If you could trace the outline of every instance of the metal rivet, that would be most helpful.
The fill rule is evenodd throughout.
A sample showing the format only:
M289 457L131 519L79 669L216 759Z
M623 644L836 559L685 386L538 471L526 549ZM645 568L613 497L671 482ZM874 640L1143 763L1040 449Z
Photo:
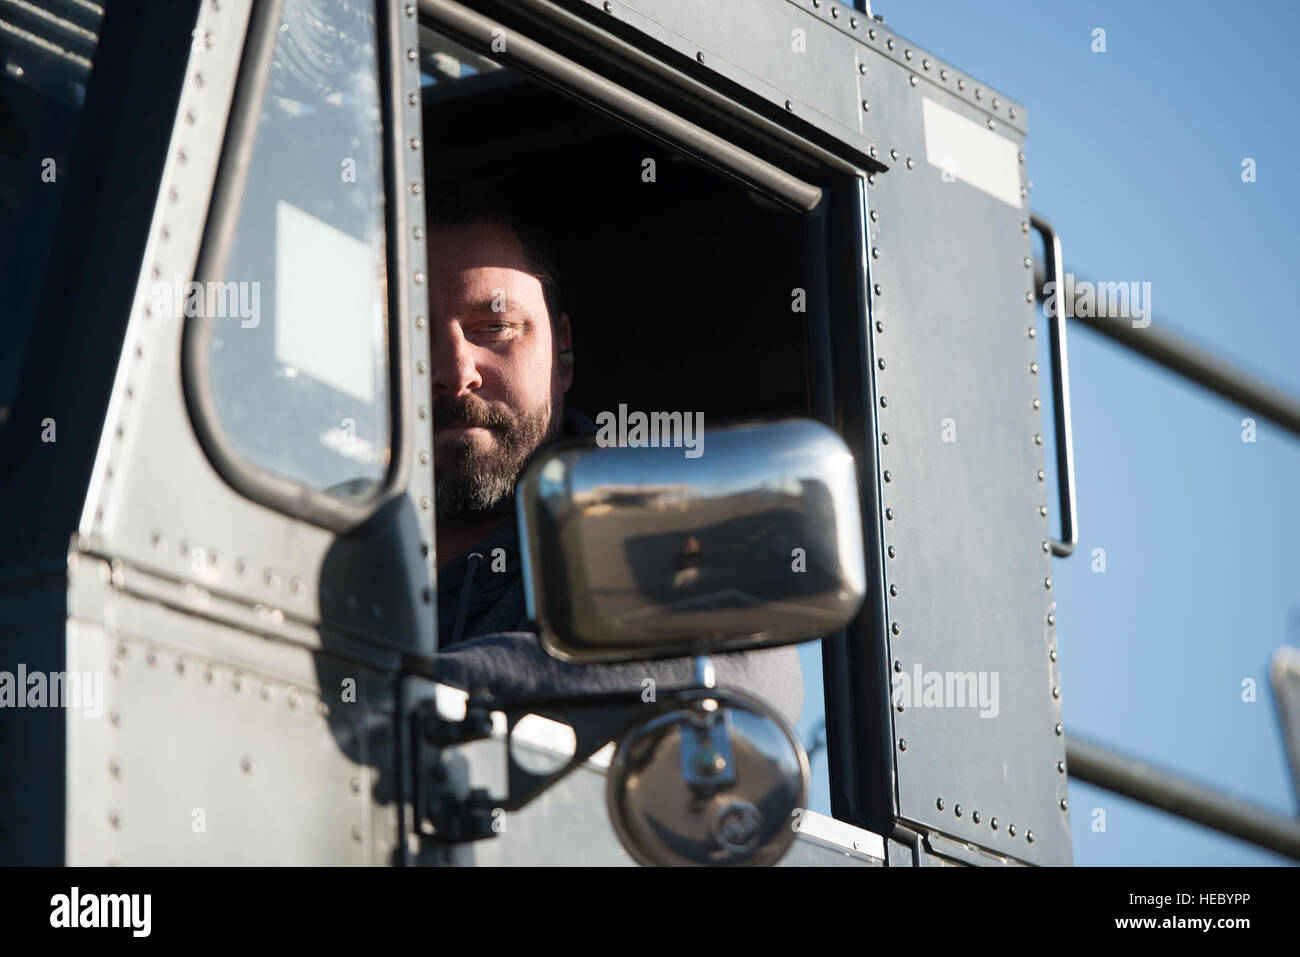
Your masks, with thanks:
M882 295L882 288L881 284L873 284L873 293L877 296Z
M429 464L430 458L430 454L426 451L421 451L419 454L419 460L420 464L425 465Z
M945 806L944 801L942 797L938 797L936 801L936 807L938 811L943 811Z
M996 111L999 107L999 100L995 96L992 100L992 108Z
M979 824L981 820L981 815L977 810L972 813L972 820L974 824Z
M1048 576L1044 581L1045 588L1050 590L1052 586L1052 579Z
M914 162L912 158L908 157L905 163L907 169L914 169Z
M1014 107L1009 110L1009 115L1011 119L1015 119L1017 114L1016 115L1016 110Z
M871 255L873 259L878 259L880 256L880 252L879 247L872 247Z
M418 271L414 273L413 278L414 285L423 285L425 278L425 273Z
M883 321L877 320L875 324L876 331L879 333L883 333Z
M300 578L295 577L291 579L290 585L290 589L293 594L300 594L303 588L303 583Z
M1029 230L1029 224L1027 221L1023 221L1020 225L1020 231L1023 233L1027 233Z
M915 87L918 83L918 78L914 75L909 76L909 82L911 86Z
M1037 374L1038 370L1038 366L1036 362L1031 362L1029 365L1029 371L1033 374Z
M894 664L894 672L901 672L902 668L901 661L895 659Z
M1043 439L1041 434L1035 434L1034 439L1034 444L1042 446Z
M870 105L868 100L862 100L862 108L864 112L869 111Z
M977 87L974 92L977 99L983 99L984 94L982 88Z
M1049 661L1056 662L1058 658L1058 653L1056 649L1051 649L1049 652Z
M1048 625L1055 625L1055 617L1053 613L1049 613L1046 620ZM1049 551L1051 547L1045 547L1043 551ZM1044 542L1044 546L1048 546L1048 543Z
M861 75L865 75L867 72L867 67L865 63L859 62L858 66L858 70Z
M892 520L894 516L894 512L893 512L892 508L886 508L885 515L887 520Z
M417 106L419 102L419 99L416 93L412 91L408 91L406 99L409 106Z
M831 12L832 18L839 18L839 12L838 8L832 7Z
M270 685L264 683L260 690L260 694L263 700L270 700L272 693Z
M886 40L886 45L888 49L893 50L895 45L894 40L891 38Z
M900 738L899 741L899 751L906 751L907 747L906 739Z
M156 653L151 649L146 652L146 663L151 666L155 665L157 660Z
M427 363L423 359L418 360L415 367L417 374L424 375L427 370Z
M240 766L244 773L251 773L252 767L251 758L245 756L241 758Z
M956 817L961 817L963 814L962 805L958 804L954 806L954 813Z
M884 475L884 481L888 483L892 481L892 474L889 470L885 470Z
M1041 517L1046 517L1048 513L1046 505L1039 506L1039 513Z
M362 787L361 780L357 777L353 777L350 782L351 790L355 793L359 793Z
M881 396L880 400L880 404L882 408L887 407L887 396Z
M998 819L995 817L990 820L990 826L992 830L997 830L999 825L998 823Z
M940 71L941 80L946 81L948 78L948 71L944 70Z
M1055 734L1058 736L1063 736L1063 728L1061 724L1057 723L1054 727Z
M1052 690L1052 695L1054 699L1060 699L1060 690L1059 686L1054 686Z
M785 109L788 111L793 111L793 106L792 101L786 99L785 104Z
M1035 409L1039 409L1041 405L1041 401L1037 398L1032 399L1032 407Z
M887 551L888 557L892 559L896 557L896 552L895 547L891 545L892 546L888 546Z
M896 584L890 584L889 590L891 597L897 597L898 591Z
M702 51L697 51L696 58L698 62L703 63L704 61L704 55Z
M896 622L891 625L891 630L894 635L899 635L901 630L899 623Z
M407 4L405 7L405 15L409 18L415 16L415 7L411 4Z
M603 5L605 12L612 13L612 3L606 1Z
M417 413L419 418L423 420L428 418L428 408L424 406L419 406Z
M877 38L877 31L873 28L869 28L869 38L873 40Z
M351 835L354 841L360 842L362 839L362 828L358 825L353 825L351 829Z
M878 211L874 209L870 211L869 216L870 219L873 223L878 221Z
M1027 303L1032 303L1034 300L1034 295L1032 291L1027 291L1024 298Z
M986 124L988 129L992 130L996 128L996 125L994 119L988 119Z
M890 149L890 156L892 160L897 161L898 157L898 151L895 149Z
M420 500L420 504L422 509L427 511L431 506L431 499L427 496L423 496Z
M1066 766L1064 761L1057 761L1056 764L1056 770L1062 774L1066 772Z
M423 330L426 325L426 318L422 315L417 315L415 319L415 325L418 330Z
M1036 476L1037 480L1041 482L1045 480L1045 471L1041 469L1036 471Z
M881 438L881 442L884 446L889 444L889 437L887 433L882 433Z
M407 57L408 61L413 61L417 60L419 55L417 50L413 48L408 48L407 53Z
M1012 823L1008 828L1008 834L1013 838L1016 834L1016 826Z
M875 185L875 173L868 173L867 179L868 185Z
M964 79L959 78L957 82L957 86L959 90L964 90L966 85Z
M856 17L850 17L850 25L852 29L856 29L858 25L858 21Z
M121 819L120 814L116 811L110 811L108 815L108 819L111 827L115 828L115 829L120 827Z
M1036 337L1036 329L1033 327L1027 327L1027 336L1032 339Z
M1028 843L1033 843L1034 839L1034 835L1032 830L1027 830L1025 838Z
M912 59L913 55L912 51L909 49L905 49L904 53L905 59L910 60Z
M413 238L418 241L422 240L424 235L423 227L417 225L413 227L412 232Z

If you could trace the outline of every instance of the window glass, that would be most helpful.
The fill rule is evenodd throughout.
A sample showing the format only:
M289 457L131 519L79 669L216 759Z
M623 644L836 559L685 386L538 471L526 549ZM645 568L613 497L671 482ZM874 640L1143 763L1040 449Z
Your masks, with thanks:
M212 394L223 429L238 451L253 465L347 500L369 499L385 480L391 452L383 139L375 19L370 4L321 4L303 0L287 0L283 9L235 233L224 276L185 288L185 315L212 324L208 356Z
M0 328L0 424L6 421L18 388L54 236L68 177L77 174L69 165L103 15L103 7L95 4L0 3L0 225L0 285L4 298Z

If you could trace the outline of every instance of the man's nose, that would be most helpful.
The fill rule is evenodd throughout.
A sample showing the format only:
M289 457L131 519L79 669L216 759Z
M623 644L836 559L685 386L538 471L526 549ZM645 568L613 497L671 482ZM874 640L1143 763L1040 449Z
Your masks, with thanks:
M460 396L478 389L483 384L474 357L474 346L463 336L458 323L453 322L433 323L431 331L432 367L432 386L434 395Z

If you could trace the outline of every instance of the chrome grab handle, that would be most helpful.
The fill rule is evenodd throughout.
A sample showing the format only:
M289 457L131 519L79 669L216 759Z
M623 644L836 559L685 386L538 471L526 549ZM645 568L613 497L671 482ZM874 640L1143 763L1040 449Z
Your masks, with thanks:
M1077 509L1071 423L1069 378L1065 328L1066 312L1062 305L1064 270L1059 236L1047 221L1031 213L1029 222L1042 238L1047 258L1045 276L1055 294L1049 299L1053 306L1049 311L1057 469L1057 476L1061 529L1061 540L1051 539L1052 554L1061 557L1070 556L1078 542Z

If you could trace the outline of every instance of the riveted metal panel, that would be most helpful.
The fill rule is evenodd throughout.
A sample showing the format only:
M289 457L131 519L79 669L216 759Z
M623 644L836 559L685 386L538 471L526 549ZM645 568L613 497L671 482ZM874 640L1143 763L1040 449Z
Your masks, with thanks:
M404 51L418 48L416 16L403 5L378 19L380 48L394 50L397 73L381 62L388 129L395 141L388 197L392 275L398 276L390 319L395 342L393 382L401 397L400 430L394 437L394 469L400 476L393 496L363 527L346 536L261 505L234 490L218 472L200 446L186 404L181 360L183 329L178 302L167 316L154 307L153 283L194 277L250 17L249 2L203 3L193 49L111 399L80 524L79 547L272 613L267 626L286 620L329 624L386 644L426 655L434 651L431 422L428 414L427 369L428 339L424 284L422 166L417 62Z
M932 162L927 153L923 100L928 98L963 122L1015 145L1010 153L991 140L983 145L1019 166L1023 186L1023 136L957 96L911 80L908 71L898 69L875 78L884 142L896 152L889 170L868 178L870 311L883 536L888 667L910 698L891 709L898 817L926 831L935 831L1031 863L1069 863L1071 856L1064 759L1052 594L1042 439L1045 424L1037 402L1047 371L1037 369L1027 204L1014 205L962 180L961 169L970 156ZM956 689L969 690L967 674L984 683L986 707L962 705ZM940 697L924 697L933 672L942 680Z
M71 586L77 611L67 624L68 671L103 676L100 713L67 711L67 862L74 865L135 864L300 865L393 863L398 825L394 803L392 674L276 639L196 618L154 601L141 600L116 588L106 564L82 559L75 567Z
M997 121L1025 133L1026 113L1022 105L847 5L821 0L718 0L705 4L666 0L583 0L592 10L593 22L622 24L694 61L701 69L738 85L789 115L833 136L857 154L888 165L887 152L898 144L883 132L875 110L879 104L876 76L889 76L933 94L941 90ZM530 6L543 6L542 0L524 0Z

